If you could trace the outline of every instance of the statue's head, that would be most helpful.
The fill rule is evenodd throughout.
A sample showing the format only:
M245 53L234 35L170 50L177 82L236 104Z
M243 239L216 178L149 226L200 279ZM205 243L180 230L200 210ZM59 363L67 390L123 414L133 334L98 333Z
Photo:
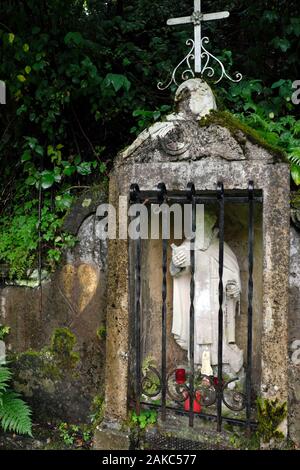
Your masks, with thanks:
M201 79L197 78L193 78L182 83L178 88L175 97L175 101L178 107L178 111L187 115L195 119L200 119L208 114L212 110L216 110L216 103L214 95L212 90L206 82Z
M204 250L209 247L215 233L215 226L217 222L217 215L212 211L208 209L204 208L204 214L201 212L197 212L196 223L196 248Z

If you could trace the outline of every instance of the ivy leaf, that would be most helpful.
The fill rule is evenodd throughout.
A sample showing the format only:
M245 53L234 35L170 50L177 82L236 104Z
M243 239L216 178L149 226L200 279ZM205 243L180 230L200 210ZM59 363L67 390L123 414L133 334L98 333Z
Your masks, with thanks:
M26 81L26 77L24 75L20 74L18 74L17 77L18 80L22 83Z
M101 173L105 173L106 169L106 164L102 162L100 162L99 167L99 172Z
M17 116L18 116L27 111L27 106L24 104L22 104L17 110L16 112Z
M119 74L114 74L111 73L107 74L104 80L106 86L108 86L112 85L116 93L117 92L123 87L126 91L129 91L131 84L129 80L128 80L126 76Z
M37 154L41 156L43 156L44 151L43 150L42 146L38 145L34 147L34 149Z
M36 178L32 176L30 176L25 180L25 184L31 186L35 185L36 183Z
M8 36L8 40L11 45L14 41L15 37L16 36L12 33L9 33Z
M271 88L274 89L278 88L285 84L286 80L282 79L280 79L280 80L272 84Z
M294 34L297 38L298 37L300 36L300 18L294 17L296 18L291 18L291 22L287 29L287 30L290 34Z
M58 167L55 167L54 172L54 176L55 182L60 182L62 178L61 171L62 170Z
M91 173L91 163L89 162L82 162L81 164L77 166L77 172L83 176L88 175Z
M289 40L285 38L282 38L276 37L273 41L274 46L278 49L279 49L283 52L287 52L287 51L291 46L291 44Z
M55 176L53 172L46 170L41 173L41 185L43 189L47 189L53 186L53 185L55 181Z
M263 13L262 20L265 21L269 21L267 22L271 23L277 20L278 19L278 15L276 11L272 10L267 10Z
M66 165L63 171L64 175L68 176L72 176L75 172L76 171L76 167L68 164L67 167Z
M71 206L73 199L71 195L67 193L65 194L56 196L55 200L56 208L59 210L63 211L71 207Z
M21 159L22 162L25 162L31 160L31 152L29 150L25 150L25 152L23 152Z
M294 181L297 186L299 186L300 184L300 166L293 164L291 166L291 174Z
M67 33L64 39L65 44L70 45L74 45L74 44L78 46L78 45L82 44L83 40L83 38L80 32L70 32L68 33Z
M163 105L160 107L160 111L162 112L166 112L170 111L171 107L170 105Z

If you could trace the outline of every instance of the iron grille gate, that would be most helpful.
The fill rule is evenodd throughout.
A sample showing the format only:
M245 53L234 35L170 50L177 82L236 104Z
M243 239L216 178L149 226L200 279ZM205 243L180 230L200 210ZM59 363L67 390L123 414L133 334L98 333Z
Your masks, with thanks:
M262 203L262 192L254 189L253 181L249 181L248 190L224 191L223 182L217 182L217 191L196 191L193 183L188 184L186 191L167 191L165 184L161 182L154 191L140 191L138 184L132 184L130 190L130 203L146 205L168 203L191 204L192 210L192 234L196 233L196 204L218 203L219 243L219 280L218 343L218 354L217 377L202 376L208 380L208 389L204 403L201 395L201 405L207 406L216 405L216 414L208 414L201 411L197 413L198 417L217 421L217 431L221 431L223 420L230 423L247 427L249 432L256 424L251 418L252 347L253 337L252 331L253 307L254 222L254 203ZM225 393L228 385L236 379L232 379L224 383L222 365L223 343L223 275L224 251L224 225L225 203L248 204L248 294L246 371L245 390L241 392L237 392L239 405L235 408L226 399ZM161 372L150 366L151 371L156 377L158 384L154 395L145 393L145 383L148 379L142 376L141 337L141 237L134 241L135 247L134 280L135 284L134 297L135 362L135 408L138 416L143 406L160 409L162 421L166 420L167 409L179 412L178 408L166 405L168 396L174 401L181 404L186 398L180 399L171 392L168 386L169 377L176 371L167 372L167 245L168 240L162 238L162 296L161 323L162 327L161 342L162 347L161 360ZM190 370L188 383L183 386L189 397L189 411L180 410L180 414L186 414L189 418L189 426L193 427L195 418L194 401L198 400L194 385L195 374L194 359L194 348L190 347L189 369ZM195 252L191 250L190 314L189 344L194 345L194 322L195 312L194 307L195 285ZM233 411L245 410L245 420L222 416L222 402ZM142 395L157 396L159 392L161 398L159 405L142 401Z

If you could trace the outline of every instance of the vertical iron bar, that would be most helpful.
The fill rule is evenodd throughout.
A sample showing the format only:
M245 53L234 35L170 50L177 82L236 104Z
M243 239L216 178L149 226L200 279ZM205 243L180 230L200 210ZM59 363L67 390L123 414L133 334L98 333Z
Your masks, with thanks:
M162 421L166 421L166 405L167 383L167 309L166 305L167 293L167 252L168 240L164 236L164 229L163 225L164 217L162 217L162 347L161 364L162 386L161 409L161 413ZM158 186L158 200L159 204L166 203L166 194L167 192L164 183L160 183ZM163 210L162 213L163 216Z
M136 393L136 414L140 416L141 406L140 404L141 400L141 320L140 316L141 304L140 300L141 294L141 236L135 241L135 315L134 319L135 327L136 358L136 379L135 383ZM140 203L140 192L138 184L133 184L130 189L131 202Z
M223 352L223 275L224 253L224 188L222 182L218 182L217 193L218 200L219 204L219 304L218 327L218 372L217 395L217 431L220 432L222 425L222 407L223 385L223 377L222 379L223 372L222 368Z
M191 269L190 296L190 308L189 331L189 349L190 369L189 392L190 401L189 420L189 426L193 427L194 423L194 413L193 409L194 403L194 376L195 372L194 367L194 331L195 313L194 308L195 286L195 244L196 222L196 211L195 188L193 183L188 183L188 198L192 203L192 232L193 236L191 240L190 250L190 254L191 260L190 259Z
M253 318L253 275L254 253L254 186L253 181L249 181L248 190L248 196L249 200L248 205L248 307L247 342L247 360L246 383L246 409L247 431L250 436L251 430L250 422L251 416L251 387L252 365L252 350L253 332L252 328Z
M39 311L40 317L42 316L43 308L43 297L42 274L42 231L41 227L42 209L43 200L42 187L41 182L39 182L38 199L38 282L40 291L39 294Z

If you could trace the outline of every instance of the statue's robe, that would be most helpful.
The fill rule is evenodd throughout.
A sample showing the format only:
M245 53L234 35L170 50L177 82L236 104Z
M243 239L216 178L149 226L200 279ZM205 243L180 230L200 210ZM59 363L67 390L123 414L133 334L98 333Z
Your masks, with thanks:
M203 350L209 349L212 365L218 365L218 335L219 287L219 240L215 237L207 250L195 249L195 295L194 299L195 317L195 339L194 360L195 364L201 364ZM229 364L233 372L237 373L243 365L243 353L233 341L235 337L235 332L227 329L235 327L235 322L231 320L227 322L228 315L234 316L237 312L229 312L226 308L232 308L233 302L226 299L226 284L230 281L235 281L241 292L240 270L236 257L228 245L224 242L224 257L223 280L224 291L223 312L224 316L223 335L223 364ZM179 247L187 250L187 256L188 260L187 267L173 278L173 313L172 332L177 343L189 353L189 329L190 307L190 283L191 279L190 268L190 242L186 241Z

